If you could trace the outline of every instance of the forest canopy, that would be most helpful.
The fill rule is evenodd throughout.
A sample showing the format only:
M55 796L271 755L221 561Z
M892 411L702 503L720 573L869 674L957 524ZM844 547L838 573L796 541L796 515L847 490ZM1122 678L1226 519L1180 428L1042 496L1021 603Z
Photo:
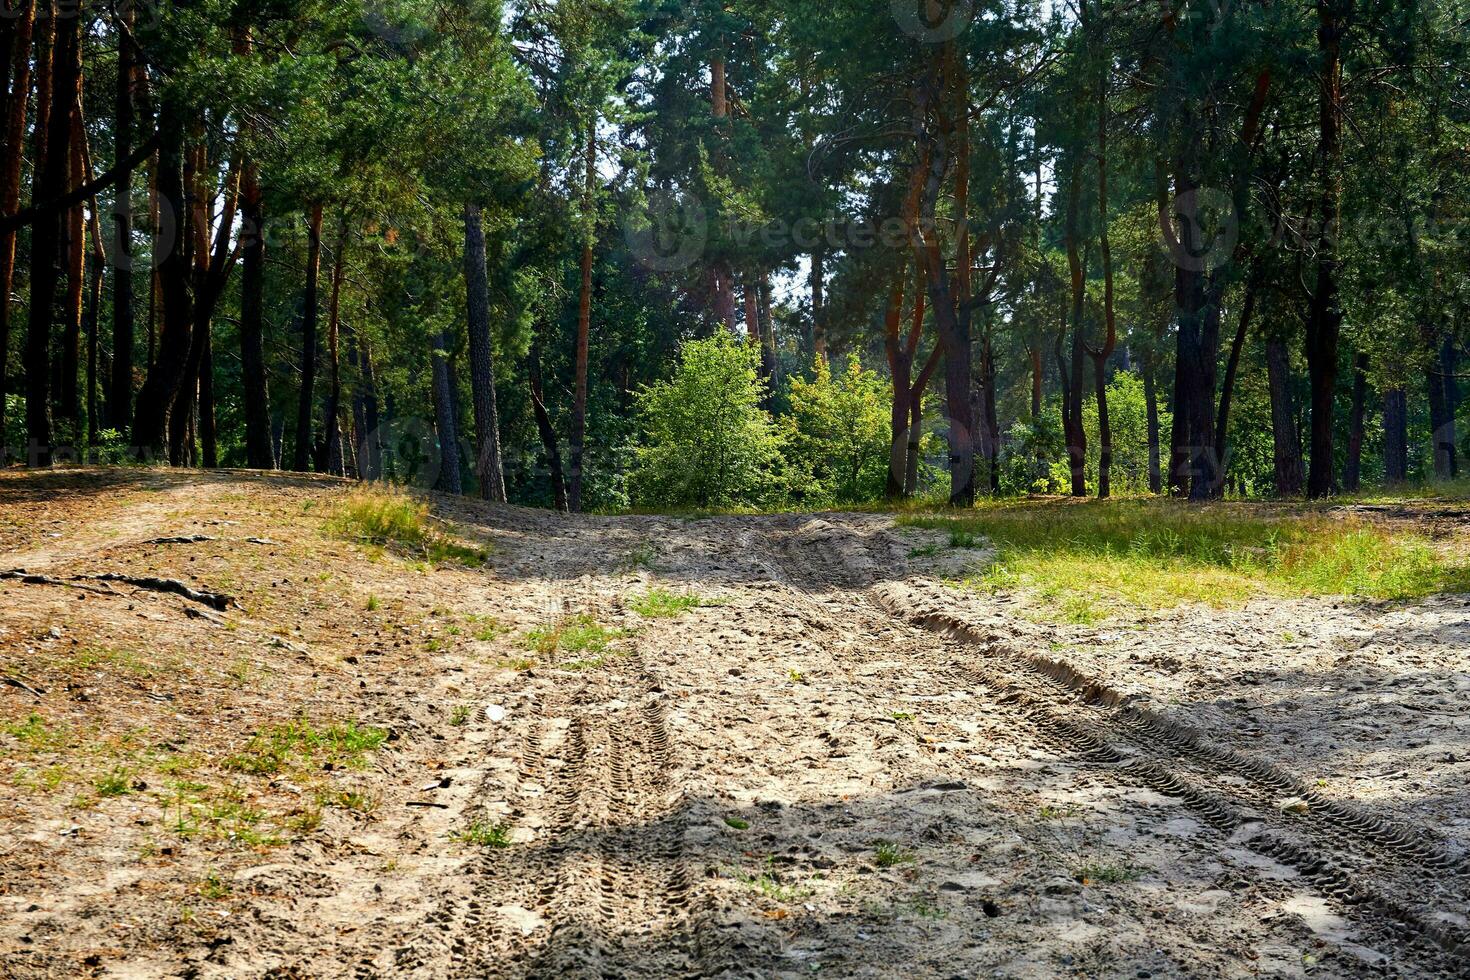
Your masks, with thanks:
M9 460L36 467L78 461L317 471L560 509L834 506L917 497L969 506L980 495L1326 496L1367 486L1456 479L1470 429L1460 395L1470 302L1470 12L1460 0L1163 3L924 0L842 4L757 0L147 0L3 0L4 148L0 161L0 441Z

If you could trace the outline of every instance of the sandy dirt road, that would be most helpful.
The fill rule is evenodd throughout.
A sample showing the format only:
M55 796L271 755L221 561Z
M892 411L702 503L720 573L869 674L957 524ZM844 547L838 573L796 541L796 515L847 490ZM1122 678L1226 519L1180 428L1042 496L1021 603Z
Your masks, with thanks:
M345 493L341 486L169 473L77 506L20 499L16 478L0 486L0 503L46 510L48 525L13 525L4 545L33 571L74 572L119 564L158 562L132 543L221 521L236 546L201 550L186 563L200 585L227 575L239 539L281 530L289 513L302 550L264 561L259 573L276 582L300 562L334 571L340 609L303 591L299 643L340 670L339 684L279 688L265 703L298 697L398 732L363 779L380 801L370 813L337 813L293 841L254 849L198 840L176 844L169 859L138 860L135 837L160 831L137 794L76 811L14 790L23 809L3 822L8 867L0 881L0 971L13 976L386 977L1450 977L1470 974L1469 652L1470 607L1455 597L1394 609L1262 601L1232 612L1178 610L1137 631L1044 627L1009 612L1003 598L954 589L923 556L926 535L872 515L576 519L440 499L435 513L493 548L487 567L415 573L328 547L300 501ZM0 646L14 675L48 629L115 629L121 596L77 603L38 586L6 585ZM582 663L516 662L520 634L573 615L622 631L606 654ZM230 630L237 645L283 634L266 597L247 594ZM629 607L651 588L695 594L705 603L673 618L645 618ZM369 587L397 616L369 636L344 609ZM392 630L434 630L445 646L369 659ZM188 618L164 642L195 650L219 638L220 624ZM230 887L206 906L177 885L213 869ZM503 624L495 638L470 640L439 628L457 616ZM52 698L10 689L6 718L53 709ZM465 827L507 827L509 847L466 847ZM451 700L474 707L469 723L446 726L441 706Z

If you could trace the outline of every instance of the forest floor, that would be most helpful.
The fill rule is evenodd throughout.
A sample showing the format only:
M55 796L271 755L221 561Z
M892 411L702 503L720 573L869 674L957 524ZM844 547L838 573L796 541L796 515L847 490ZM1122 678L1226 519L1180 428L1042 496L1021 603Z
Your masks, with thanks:
M5 977L1058 977L1449 977L1470 971L1470 594L1354 601L1293 591L1170 604L1125 615L1046 615L1057 596L979 579L994 557L990 542L872 514L574 518L435 496L430 536L416 546L359 544L342 530L351 484L319 477L123 469L0 473L0 573L23 567L33 578L0 580L0 972ZM1470 547L1470 511L1439 503L1331 513L1332 518L1410 527L1453 554Z

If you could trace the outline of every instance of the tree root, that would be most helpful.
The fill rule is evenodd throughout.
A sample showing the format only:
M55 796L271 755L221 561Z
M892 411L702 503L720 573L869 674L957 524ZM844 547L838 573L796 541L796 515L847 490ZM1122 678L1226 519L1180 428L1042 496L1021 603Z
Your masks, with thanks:
M23 568L0 572L0 580L15 580L31 584L54 585L113 595L117 594L114 589L81 584L87 581L107 583L117 582L152 591L175 594L222 612L237 603L234 597L221 593L197 590L178 580L149 577L128 576L118 573L109 573L72 576L68 581L44 575L28 573Z

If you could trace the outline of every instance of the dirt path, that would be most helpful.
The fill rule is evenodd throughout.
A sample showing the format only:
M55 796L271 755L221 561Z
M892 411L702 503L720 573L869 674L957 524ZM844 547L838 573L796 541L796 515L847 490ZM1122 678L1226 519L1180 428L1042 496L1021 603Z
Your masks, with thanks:
M30 797L12 852L51 855L31 880L0 878L0 963L15 976L606 977L754 976L1445 977L1470 970L1470 875L1457 762L1428 793L1353 793L1378 756L1348 753L1351 729L1316 701L1280 716L1243 704L1200 710L1176 691L1212 688L1214 660L1188 660L1188 615L1132 640L1131 652L1174 663L1158 681L1102 634L1084 636L1016 620L986 597L944 586L915 555L926 539L876 516L579 520L444 500L438 513L454 527L494 546L488 567L410 574L302 540L311 561L380 596L393 614L366 637L311 593L298 596L304 643L358 660L419 629L446 643L347 666L333 707L400 731L362 782L380 797L372 811L337 815L293 843L257 851L187 842L171 863L134 873L121 848L71 843L110 885L64 873L35 830L47 806ZM283 518L270 483L225 489L173 476L154 509L85 533L131 541L176 528L172 501L209 509L237 499L232 536ZM1465 612L1437 601L1397 611L1317 608L1319 628L1397 615L1426 628L1405 656L1431 656L1443 686L1470 669L1448 620ZM235 885L203 907L210 929L161 924L179 898L112 879L171 882L213 865ZM618 638L598 657L528 656L525 631L574 616L612 628ZM1424 737L1453 755L1464 750L1470 709L1462 701L1437 721L1382 718L1375 745L1406 745ZM694 596L701 605L665 619L633 611L650 588ZM1339 747L1328 786L1319 743L1287 738L1309 709ZM136 814L106 801L78 819L87 834L119 833ZM53 554L24 542L36 567L75 568L86 549ZM1280 607L1231 612L1242 633L1274 623ZM152 928L120 935L101 907L124 910ZM500 628L472 641L458 631L492 615ZM450 700L474 709L452 727L443 720ZM474 846L485 827L504 834L503 846ZM56 609L47 605L22 627L32 635ZM7 587L0 599L33 602L34 592ZM264 612L253 609L234 629L248 634ZM200 558L199 581L225 572ZM1278 666L1292 667L1293 650L1275 650ZM94 930L113 930L104 956ZM35 956L40 936L59 952Z

